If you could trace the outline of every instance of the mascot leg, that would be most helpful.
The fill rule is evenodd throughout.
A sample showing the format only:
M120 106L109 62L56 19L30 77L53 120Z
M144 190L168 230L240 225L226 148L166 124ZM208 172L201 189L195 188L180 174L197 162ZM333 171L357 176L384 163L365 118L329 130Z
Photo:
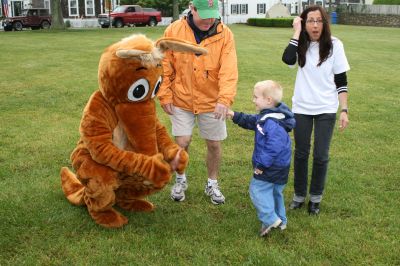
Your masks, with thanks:
M155 208L153 204L145 199L145 197L159 190L155 188L152 182L147 181L144 177L139 175L133 176L124 176L120 178L120 187L115 191L116 197L116 204L121 208L130 211L150 212Z
M62 187L63 192L66 197L72 204L77 205L83 205L85 204L83 198L84 191L84 187L80 181L76 178L75 174L70 171L67 167L63 167L60 172Z
M107 228L118 228L128 223L128 219L120 213L111 207L110 209L103 211L95 211L88 209L89 213L95 222L100 225Z
M115 191L118 187L118 173L106 166L97 163L90 159L84 162L77 171L77 175L85 186L83 198L85 203L87 206L89 213L96 223L107 228L118 228L128 223L128 219L120 213L111 207L115 204Z
M130 211L150 212L151 211L154 209L154 205L150 202L146 200L142 199L136 199L134 200L121 200L117 201L117 205L123 209Z

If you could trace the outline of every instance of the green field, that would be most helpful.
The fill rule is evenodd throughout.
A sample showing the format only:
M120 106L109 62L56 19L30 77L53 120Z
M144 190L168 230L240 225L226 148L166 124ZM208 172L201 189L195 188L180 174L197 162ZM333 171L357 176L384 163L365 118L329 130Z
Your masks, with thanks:
M320 215L316 217L308 215L305 209L288 212L288 229L283 232L274 231L267 239L258 237L259 224L248 194L248 186L251 175L252 132L243 130L228 121L228 138L223 145L224 154L220 176L220 185L227 200L224 206L213 206L202 191L206 180L205 145L196 132L191 148L188 174L189 188L186 202L174 203L169 198L170 186L149 198L157 207L153 213L124 213L131 221L122 229L104 229L93 222L85 208L69 205L61 190L59 172L62 166L70 166L69 156L79 137L78 128L82 111L89 97L97 87L97 67L100 56L105 47L133 33L143 33L154 39L161 37L164 27L91 30L0 32L0 265L399 265L400 236L400 174L400 125L400 29L333 25L332 34L343 41L351 69L348 74L350 127L343 133L335 131L331 148L331 158L326 189ZM259 80L274 79L284 86L284 101L290 105L296 71L287 67L281 60L282 53L292 35L292 29L263 28L234 25L230 27L235 34L239 66L238 92L233 109L248 112L255 112L251 101L253 85ZM293 171L284 194L287 205L293 193ZM159 116L165 125L170 128L169 119L158 106Z

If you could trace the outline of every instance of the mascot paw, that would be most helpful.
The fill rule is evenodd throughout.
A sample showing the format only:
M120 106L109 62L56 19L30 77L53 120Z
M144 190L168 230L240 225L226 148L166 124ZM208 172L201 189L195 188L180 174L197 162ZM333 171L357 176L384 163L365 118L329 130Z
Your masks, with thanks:
M178 172L180 174L184 173L185 170L187 166L189 161L189 157L188 153L184 150L182 150L179 155L179 158L178 163L176 167L176 172Z
M189 159L188 153L183 149L177 145L176 144L164 150L164 152L165 160L170 164L172 171L176 171L180 174L182 174L187 166Z
M150 202L146 200L140 199L136 199L134 200L121 201L116 204L123 209L130 211L150 212L151 211L154 209L154 205Z
M89 211L89 212L91 216L97 224L107 228L118 228L128 223L128 219L120 213L113 209L108 209L110 210L102 211L103 212Z
M158 154L152 157L152 168L149 175L148 176L149 181L153 184L155 188L161 188L163 187L170 181L171 177L171 169L170 165L166 162L161 154Z

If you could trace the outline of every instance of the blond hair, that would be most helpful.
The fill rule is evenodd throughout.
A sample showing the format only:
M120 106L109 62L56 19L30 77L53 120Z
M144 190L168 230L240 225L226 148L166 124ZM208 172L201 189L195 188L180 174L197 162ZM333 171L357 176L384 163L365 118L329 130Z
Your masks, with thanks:
M263 97L270 97L277 103L282 101L283 93L283 89L280 84L275 81L271 80L265 80L263 81L257 82L254 87L256 89L260 89L262 93Z

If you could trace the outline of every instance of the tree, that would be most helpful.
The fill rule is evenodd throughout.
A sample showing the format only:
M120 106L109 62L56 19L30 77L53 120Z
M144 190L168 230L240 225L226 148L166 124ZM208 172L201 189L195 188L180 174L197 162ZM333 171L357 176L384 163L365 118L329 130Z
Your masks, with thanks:
M61 0L51 0L51 9L52 19L51 28L54 29L65 29L65 26L62 14L61 4Z
M179 5L178 0L173 0L173 16L172 21L178 20L179 18Z

